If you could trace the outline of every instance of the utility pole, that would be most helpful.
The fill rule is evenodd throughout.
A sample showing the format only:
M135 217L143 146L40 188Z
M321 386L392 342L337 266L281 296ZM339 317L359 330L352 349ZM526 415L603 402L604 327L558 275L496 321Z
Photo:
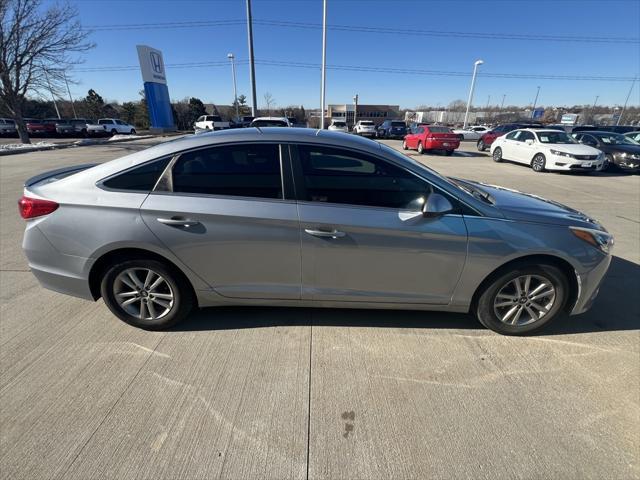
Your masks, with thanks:
M535 110L537 103L537 102L539 95L540 90L540 86L537 87L537 92L535 97L531 114L531 118L533 119L535 114Z
M506 99L506 94L503 94L502 98L501 107L500 106L501 110L502 111L504 107L505 97Z
M636 78L634 78L630 89L627 96L622 110L616 122L616 127L620 122L623 116L626 109L627 105L629 99L635 84Z
M52 88L49 79L46 69L43 69L44 71L45 76L49 89L53 102L56 112L58 119L60 119L61 118Z
M474 64L472 79L467 105L465 116L464 118L463 129L466 129L468 122L468 117L471 104L472 103L475 84L477 71L478 66L484 63L483 60L477 60Z
M231 63L232 69L233 85L234 95L234 99L236 114L236 121L239 121L240 118L239 113L239 108L237 92L236 77L235 62L235 58L233 53L228 53L227 57L228 57Z
M320 129L325 129L325 93L326 71L326 32L327 4L327 0L323 0L323 20L322 43L322 51L321 94L321 110Z
M70 90L66 75L67 74L63 74L64 76L66 86L69 97L71 104L72 109L74 117L75 120L77 117L73 100Z
M256 117L257 113L257 100L255 78L255 70L254 59L253 42L252 21L251 4L251 0L246 0L247 18L248 40L249 57L250 71L250 79L252 94L252 116Z

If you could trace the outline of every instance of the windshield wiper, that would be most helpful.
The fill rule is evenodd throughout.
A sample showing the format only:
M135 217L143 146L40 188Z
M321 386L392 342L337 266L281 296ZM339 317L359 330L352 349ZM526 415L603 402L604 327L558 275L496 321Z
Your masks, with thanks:
M491 195L484 191L467 183L454 178L450 178L451 181L462 190L471 195L475 198L484 202L492 205L494 204L494 200Z

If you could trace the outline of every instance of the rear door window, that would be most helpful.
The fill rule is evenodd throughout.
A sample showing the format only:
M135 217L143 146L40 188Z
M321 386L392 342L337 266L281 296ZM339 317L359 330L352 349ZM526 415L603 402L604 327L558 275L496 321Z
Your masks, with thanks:
M275 144L246 144L220 146L188 152L181 155L174 165L172 173L173 192L183 193L279 199L283 198L279 145Z
M102 182L103 186L109 189L133 191L148 192L152 191L162 173L168 165L170 158L166 158L146 163L140 166L131 169L107 179Z

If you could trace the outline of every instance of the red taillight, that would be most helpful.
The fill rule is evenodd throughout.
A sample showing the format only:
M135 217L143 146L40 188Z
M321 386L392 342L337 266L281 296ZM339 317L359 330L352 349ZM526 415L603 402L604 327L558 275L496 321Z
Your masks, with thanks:
M50 214L59 207L58 203L52 201L22 196L18 203L20 216L25 219L28 219Z

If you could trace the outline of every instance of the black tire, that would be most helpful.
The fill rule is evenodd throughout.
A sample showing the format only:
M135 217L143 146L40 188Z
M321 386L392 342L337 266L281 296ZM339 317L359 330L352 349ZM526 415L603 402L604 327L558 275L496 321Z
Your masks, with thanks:
M493 152L492 154L492 158L494 162L501 162L503 159L502 155L502 151L500 147L496 147Z
M533 332L545 326L562 314L569 295L569 285L568 280L563 272L553 265L543 264L523 263L512 267L495 275L484 288L478 299L475 311L477 318L483 326L503 335L520 335ZM534 276L543 278L552 285L555 291L555 296L549 309L542 317L529 323L521 325L514 325L501 321L496 312L496 298L499 292L517 278L523 276ZM521 299L514 301L514 306L520 305ZM519 308L524 311L526 304ZM503 308L509 310L509 306Z
M406 140L403 140L402 147L403 150L408 150L408 146L407 145Z
M423 142L419 142L417 148L417 152L420 154L424 154L425 151L422 143Z
M453 150L445 150L445 155L447 156L451 156L453 154Z
M479 140L477 144L477 147L478 151L482 152L486 151L486 146L482 140Z
M606 171L610 169L614 166L614 160L612 155L610 154L606 154L605 156L605 160L603 164L601 171Z
M81 135L86 138L87 137L89 136L88 133L87 129L85 128L84 127L81 131Z
M534 171L538 173L542 173L546 171L546 159L544 155L540 153L537 153L533 158L531 162L531 167Z
M135 129L131 129L130 133L131 135L135 135L136 134L136 130Z
M104 301L113 314L128 324L147 330L161 330L172 326L186 318L194 308L196 302L193 293L184 276L160 261L149 259L132 259L119 261L106 270L101 282L101 294ZM169 293L173 295L173 301L167 313L156 319L140 318L147 315L135 316L127 311L117 302L115 289L118 276L123 272L130 269L141 271L145 269L151 270L158 275L164 277ZM146 299L140 302L150 303L150 292ZM137 305L137 299L132 305Z
M117 134L117 130L116 129L112 129L110 133L112 134L110 135L115 135Z

